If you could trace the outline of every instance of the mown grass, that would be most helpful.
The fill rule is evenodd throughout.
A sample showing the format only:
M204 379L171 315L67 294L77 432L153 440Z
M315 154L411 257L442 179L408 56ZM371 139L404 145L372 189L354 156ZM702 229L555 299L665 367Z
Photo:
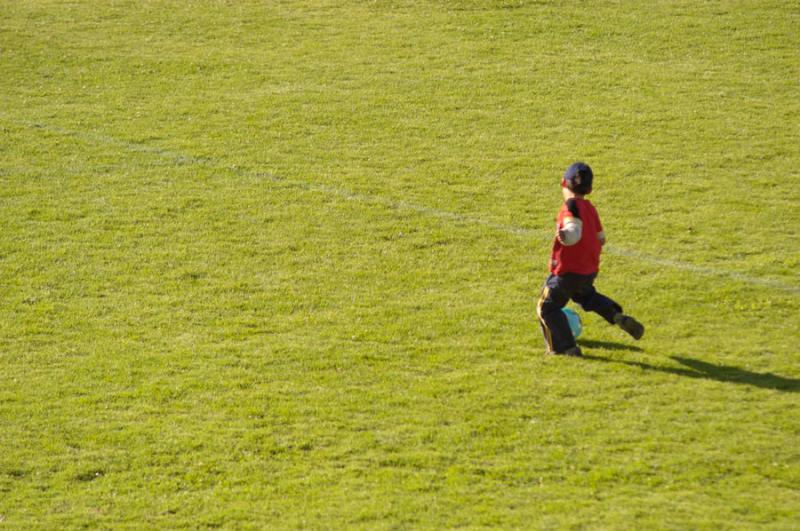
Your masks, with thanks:
M0 302L0 522L9 527L410 527L793 528L800 512L798 434L798 226L799 9L785 2L350 2L3 2L0 30ZM646 338L635 344L594 316L584 314L586 360L545 359L532 308L546 269L560 173L575 158L590 162L598 175L594 197L610 239L598 285L648 324Z

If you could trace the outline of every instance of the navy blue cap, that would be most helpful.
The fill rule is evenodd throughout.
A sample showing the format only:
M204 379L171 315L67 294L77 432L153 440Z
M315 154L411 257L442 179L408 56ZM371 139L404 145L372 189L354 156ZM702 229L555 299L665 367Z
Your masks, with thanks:
M593 173L590 167L586 164L582 162L575 162L565 171L562 181L562 186L566 186L570 190L578 194L584 195L589 194L592 190Z

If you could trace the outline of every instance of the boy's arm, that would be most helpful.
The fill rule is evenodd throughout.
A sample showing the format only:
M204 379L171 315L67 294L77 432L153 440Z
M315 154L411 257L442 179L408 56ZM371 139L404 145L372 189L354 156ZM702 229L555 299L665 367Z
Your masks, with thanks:
M574 199L569 199L566 203L566 211L562 210L561 222L558 229L557 238L564 246L572 246L579 242L582 236L582 229L583 223L580 217L580 212Z
M598 230L597 237L600 242L601 246L605 246L606 240L604 229L601 221L599 217L599 215L597 215L597 224Z
M559 228L557 237L562 244L566 246L571 246L577 244L580 240L582 236L582 221L578 218L565 217L561 228Z

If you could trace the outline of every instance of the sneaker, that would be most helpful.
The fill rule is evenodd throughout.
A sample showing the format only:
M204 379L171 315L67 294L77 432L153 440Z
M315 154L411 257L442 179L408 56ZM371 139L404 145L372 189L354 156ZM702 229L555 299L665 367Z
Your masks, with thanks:
M580 357L584 356L579 346L577 346L570 348L563 352L556 352L548 349L545 353L546 355L559 356L563 356Z
M630 335L637 340L643 336L644 332L644 326L632 317L618 312L614 317L614 323Z
M580 347L576 346L566 350L563 354L567 356L580 357L584 356L581 350Z

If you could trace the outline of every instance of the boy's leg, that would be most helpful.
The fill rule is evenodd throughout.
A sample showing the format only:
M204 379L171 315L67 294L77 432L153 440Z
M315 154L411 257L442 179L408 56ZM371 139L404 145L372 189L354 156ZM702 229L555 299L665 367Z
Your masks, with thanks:
M592 311L602 316L605 320L611 324L615 324L614 318L617 313L622 313L622 307L617 303L608 297L596 291L592 282L588 282L579 292L573 294L572 299L577 303L586 311Z
M574 353L579 354L575 340L573 336L566 317L561 310L569 300L570 294L560 277L551 274L546 281L537 305L537 313L545 340L546 347L549 353Z
M608 297L596 291L596 290L591 282L580 291L572 296L573 300L581 305L582 308L587 311L592 311L602 316L610 324L618 326L625 331L635 339L640 339L644 332L644 327L637 320L630 316L624 314L621 306Z

